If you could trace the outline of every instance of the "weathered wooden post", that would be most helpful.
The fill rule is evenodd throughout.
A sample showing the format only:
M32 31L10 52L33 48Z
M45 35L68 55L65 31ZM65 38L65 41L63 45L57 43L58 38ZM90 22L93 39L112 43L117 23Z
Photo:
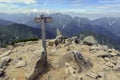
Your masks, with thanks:
M43 15L39 16L41 17L36 17L34 21L37 23L41 23L41 33L42 43L42 47L44 48L44 52L47 56L46 43L46 30L45 23L52 23L52 18L50 17L46 17Z
M30 58L27 64L26 68L26 72L25 76L26 80L36 80L36 76L37 77L46 69L47 65L47 57L46 42L46 32L45 23L49 23L52 22L52 18L50 17L45 17L44 15L40 15L42 16L35 18L34 22L35 21L37 23L41 23L41 34L42 42L42 46L44 50L45 51L41 51L39 52L41 53L37 52L32 56Z

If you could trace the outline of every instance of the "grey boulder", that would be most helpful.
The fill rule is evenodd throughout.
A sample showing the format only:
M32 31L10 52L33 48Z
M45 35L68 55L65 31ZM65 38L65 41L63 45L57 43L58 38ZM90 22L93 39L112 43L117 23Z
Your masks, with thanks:
M93 36L89 36L85 38L84 37L83 43L91 46L97 44L97 42Z
M4 57L2 57L0 61L0 68L2 68L7 65L10 60L10 57L8 56Z

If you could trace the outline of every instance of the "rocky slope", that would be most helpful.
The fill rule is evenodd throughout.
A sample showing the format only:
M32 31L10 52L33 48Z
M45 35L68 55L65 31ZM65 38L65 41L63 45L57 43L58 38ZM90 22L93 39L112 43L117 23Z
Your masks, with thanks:
M78 40L76 37L68 39L64 38L63 37L64 41L59 41L56 45L56 41L58 38L51 40L47 40L47 54L48 63L46 67L42 66L39 66L35 67L36 63L33 61L30 64L30 60L36 60L42 57L39 57L41 54L42 49L41 44L41 40L37 41L33 41L17 43L13 46L10 45L5 48L0 48L0 80L26 80L26 72L28 71L32 71L32 68L38 69L36 68L40 67L44 68L44 71L42 70L41 74L36 77L35 80L119 80L120 76L120 52L114 49L110 49L106 46L97 44L96 40L91 36L88 37L87 37L83 40ZM40 55L39 56L34 58L32 57L36 55ZM43 62L39 63L38 64L38 65L42 63ZM34 65L29 65L32 64ZM36 75L35 73L34 76Z

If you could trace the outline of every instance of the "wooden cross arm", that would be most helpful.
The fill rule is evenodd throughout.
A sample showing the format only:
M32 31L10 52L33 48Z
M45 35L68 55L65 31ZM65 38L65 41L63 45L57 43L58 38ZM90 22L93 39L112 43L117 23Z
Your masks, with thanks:
M45 23L52 23L53 22L52 17L45 17Z
M39 17L41 18L37 17L34 19L34 22L39 23L41 23L42 19L44 19L44 22L47 23L52 23L53 22L51 17L47 17L43 18Z
M41 22L41 19L38 17L37 16L34 20L34 22L39 23Z

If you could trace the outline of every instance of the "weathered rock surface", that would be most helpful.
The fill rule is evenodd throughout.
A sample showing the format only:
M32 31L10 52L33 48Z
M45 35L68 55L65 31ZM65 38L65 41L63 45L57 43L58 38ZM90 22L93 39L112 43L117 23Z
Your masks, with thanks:
M11 51L9 51L11 50L7 51L4 53L0 55L0 59L2 57L8 56L9 55Z
M75 59L75 60L77 63L80 69L81 68L83 70L87 69L91 67L92 67L92 63L84 58L81 53L77 52L73 52Z
M84 38L83 43L89 45L93 45L97 44L97 42L94 38L93 36L87 36L89 37Z
M44 71L45 68L47 63L47 57L43 51L39 52L38 50L38 53L33 54L33 56L31 56L31 57L27 64L26 71L26 79L29 80L33 80Z
M69 38L67 41L67 43L72 44L76 43L77 44L81 43L80 42L80 40L76 37L71 37L73 38Z
M93 79L96 79L97 73L93 72L90 72L85 75Z
M65 43L67 41L65 40L69 38L68 37L60 35L58 36L57 36L55 40L55 44L56 46L61 43Z
M112 55L108 53L106 54L102 54L97 56L103 58L109 57L107 58L114 57L114 55Z
M99 72L96 77L96 80L106 80L106 76L104 72Z
M52 65L55 69L59 69L63 67L64 67L66 62L75 62L75 60L74 55L70 53L65 53L67 54L62 55L57 59L56 59Z
M0 78L1 76L2 75L4 70L2 69L0 69Z
M7 65L10 59L10 57L8 56L4 57L2 57L0 61L0 68L2 68Z
M19 60L16 65L17 68L23 67L27 64L26 61L20 60Z
M65 39L65 43L64 45L64 40L56 46L53 46L53 43L47 44L47 54L48 64L46 69L46 60L45 55L42 54L42 50L43 50L41 46L42 43L41 40L37 41L33 41L18 43L13 46L14 47L8 48L1 48L0 51L0 55L2 55L0 58L0 62L1 62L3 66L2 67L0 70L0 74L1 74L0 80L118 80L120 77L120 72L119 74L120 69L119 64L120 66L120 52L117 50L113 49L109 49L107 46L98 44L94 45L89 44L85 45L82 43L81 42L77 44L75 42L76 37L72 38ZM4 57L8 57L8 55L10 59ZM3 65L4 61L6 64ZM54 38L53 42L55 40ZM50 40L46 41L49 42L49 41Z
M94 45L92 46L91 46L90 50L95 52L101 49L97 46L95 45Z
M82 55L81 53L77 52L73 52L75 51L67 53L66 54L62 56L57 60L55 62L52 66L57 69L59 69L65 66L66 64L64 63L69 63L73 62L75 66L76 64L76 67L79 67L79 70L80 72L91 67L92 65L93 64L89 61L85 60L85 59Z
M117 66L114 66L113 70L118 71L120 71L120 65L115 65Z
M55 44L55 40L49 40L48 42L48 46L54 46Z

